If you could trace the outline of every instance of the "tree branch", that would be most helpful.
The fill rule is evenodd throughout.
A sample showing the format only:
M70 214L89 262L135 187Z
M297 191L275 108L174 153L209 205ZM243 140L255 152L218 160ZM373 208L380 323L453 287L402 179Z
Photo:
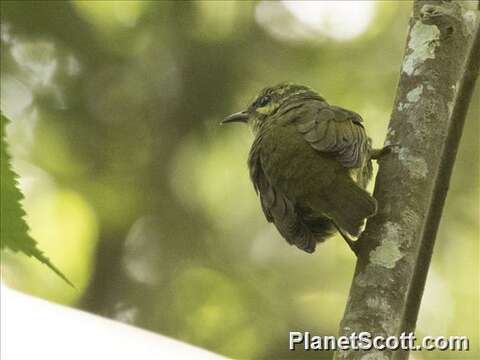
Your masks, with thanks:
M391 336L414 330L440 219L465 119L479 69L480 53L480 36L478 24L478 14L471 10L467 11L457 2L417 0L414 5L395 103L385 144L397 144L392 153L380 161L374 194L379 204L378 214L369 221L361 239L360 255L357 264L344 317L341 323L340 334L349 336L354 332L368 331L373 335ZM336 357L348 359L359 359L367 355L372 357L379 351L373 350L367 351L346 351L338 353ZM377 354L382 359L402 359L408 357L408 352L393 352L386 351Z

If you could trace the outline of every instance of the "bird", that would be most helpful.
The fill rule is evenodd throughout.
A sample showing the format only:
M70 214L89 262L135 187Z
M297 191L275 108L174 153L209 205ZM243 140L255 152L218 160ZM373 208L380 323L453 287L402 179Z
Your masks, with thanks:
M355 112L330 104L314 90L307 86L284 82L274 86L264 88L244 110L228 116L220 123L227 124L236 122L247 123L253 132L254 139L248 155L248 165L250 177L267 221L274 224L281 236L290 244L307 253L314 253L317 243L323 242L338 231L355 254L359 254L358 242L351 237L358 238L367 219L375 215L377 211L377 200L365 189L372 176L372 159L378 159L387 149L372 149L371 140L367 135L361 116Z

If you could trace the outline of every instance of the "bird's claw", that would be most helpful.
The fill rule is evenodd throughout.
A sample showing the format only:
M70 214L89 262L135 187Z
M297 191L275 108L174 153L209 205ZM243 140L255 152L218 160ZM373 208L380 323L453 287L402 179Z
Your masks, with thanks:
M394 148L398 148L400 146L397 144L389 144L380 149L374 149L371 151L370 158L374 160L378 160L392 152Z

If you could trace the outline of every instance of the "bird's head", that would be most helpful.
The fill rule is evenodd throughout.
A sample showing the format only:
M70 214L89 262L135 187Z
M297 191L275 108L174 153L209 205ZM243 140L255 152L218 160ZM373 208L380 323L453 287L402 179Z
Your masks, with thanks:
M275 116L280 109L284 109L292 104L296 104L306 99L311 99L313 98L324 101L317 93L308 87L289 83L281 83L277 85L263 89L256 97L254 101L244 110L233 114L225 118L221 124L236 122L248 123L252 128L255 133L266 124L271 124L281 117Z

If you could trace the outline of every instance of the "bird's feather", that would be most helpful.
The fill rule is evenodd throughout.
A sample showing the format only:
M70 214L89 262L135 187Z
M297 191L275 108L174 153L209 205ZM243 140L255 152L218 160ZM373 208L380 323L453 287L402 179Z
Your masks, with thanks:
M317 240L315 234L309 228L307 224L303 221L300 213L292 200L287 197L280 189L274 187L269 180L263 169L260 156L261 137L257 137L250 152L249 161L250 175L256 191L259 195L262 209L268 222L273 222L281 235L286 239L289 244L294 245L303 250L310 253L314 251Z
M307 142L315 149L321 152L330 153L346 168L355 168L363 166L366 163L370 145L364 128L361 123L362 121L360 115L348 110L338 107L329 105L323 101L310 101L305 104L300 115L296 117L296 123L297 129L304 137Z

